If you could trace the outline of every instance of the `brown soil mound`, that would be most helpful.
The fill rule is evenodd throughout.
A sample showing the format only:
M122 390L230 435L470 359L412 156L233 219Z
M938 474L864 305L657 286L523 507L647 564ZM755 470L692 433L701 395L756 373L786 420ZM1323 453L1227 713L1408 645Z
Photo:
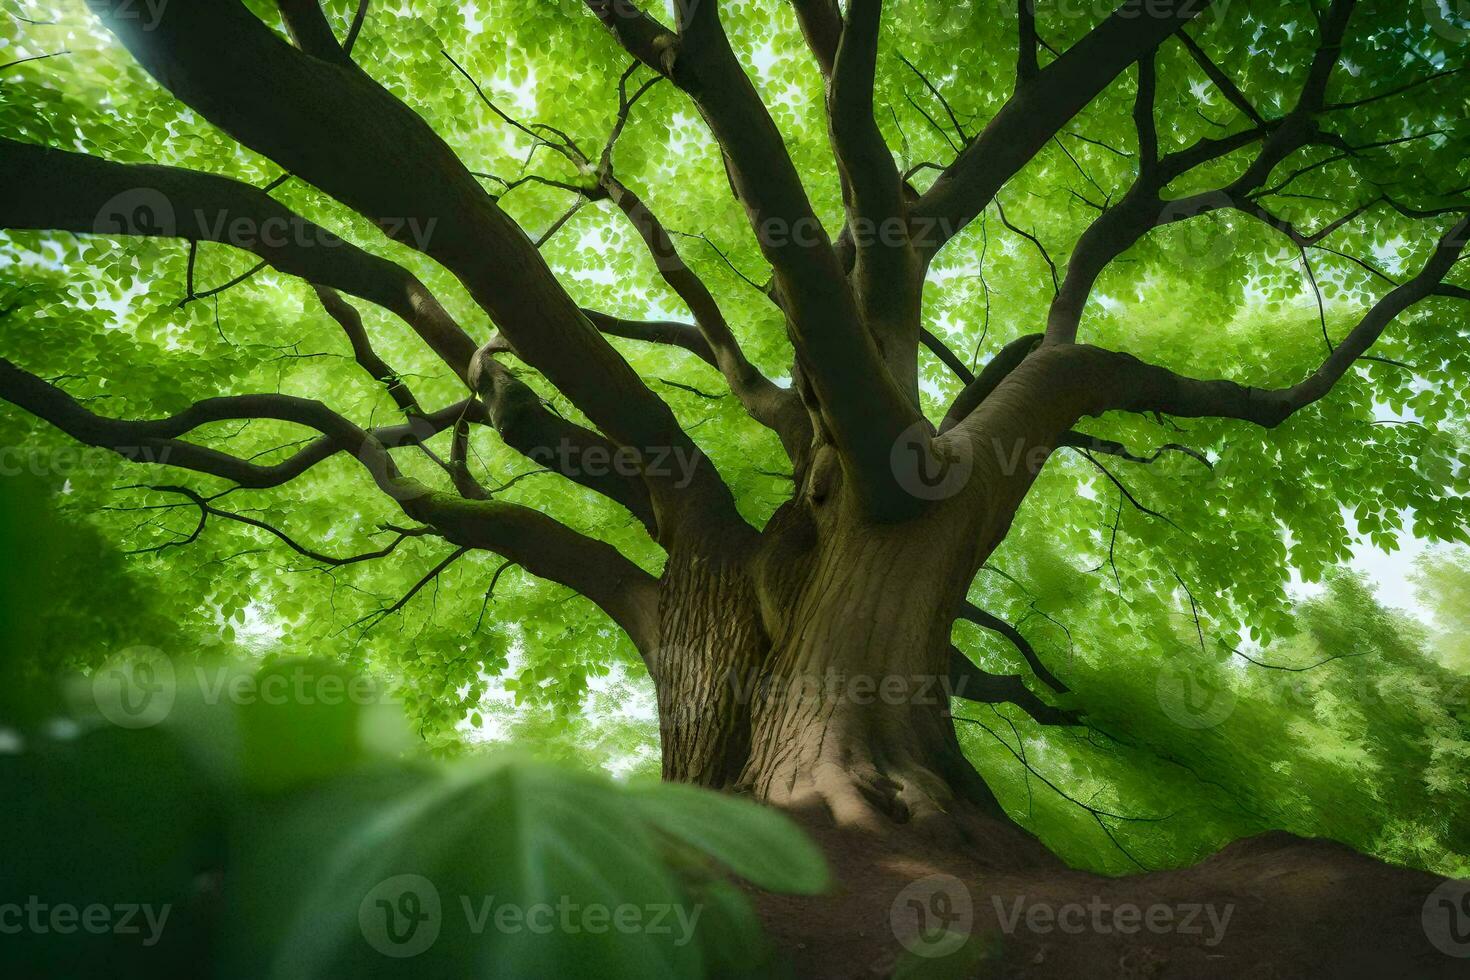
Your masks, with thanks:
M1435 946L1428 935L1426 901L1443 880L1423 872L1387 865L1336 843L1273 833L1236 842L1191 868L1116 878L1087 875L1042 858L1012 828L995 828L1007 854L1028 853L1025 869L1003 868L983 855L910 839L879 837L835 828L822 819L801 819L826 852L839 883L833 895L813 898L758 894L759 913L793 974L802 978L923 977L1254 978L1365 977L1470 978L1470 910L1430 904L1442 916L1457 916L1450 929L1440 922L1440 940L1466 957L1451 956Z

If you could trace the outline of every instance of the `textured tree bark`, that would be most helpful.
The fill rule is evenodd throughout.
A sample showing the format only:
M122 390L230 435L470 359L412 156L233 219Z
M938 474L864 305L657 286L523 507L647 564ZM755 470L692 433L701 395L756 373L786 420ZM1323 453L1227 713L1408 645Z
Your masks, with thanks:
M773 518L758 541L738 555L712 558L675 554L663 578L660 605L663 639L655 660L665 778L751 793L758 799L790 809L823 812L839 825L884 832L904 824L951 838L973 817L1003 815L994 797L960 750L949 710L955 688L950 676L951 628L978 559L972 538L954 535L954 507L943 507L911 521L881 525L863 520L857 495L824 488L820 462L802 492Z
M651 659L657 693L664 778L716 788L731 787L742 768L750 748L750 693L769 648L748 570L738 556L705 557L680 551L671 555L660 596L661 644Z
M767 605L773 636L772 654L763 673L763 696L752 704L752 750L741 781L762 799L796 808L824 804L838 823L880 826L884 817L903 823L934 818L962 799L992 805L993 800L960 757L949 715L948 662L950 625L967 578L954 549L944 549L924 521L866 526L840 517L824 528L818 515L816 541L795 569L762 584L775 591ZM772 565L787 560L778 546L769 560Z

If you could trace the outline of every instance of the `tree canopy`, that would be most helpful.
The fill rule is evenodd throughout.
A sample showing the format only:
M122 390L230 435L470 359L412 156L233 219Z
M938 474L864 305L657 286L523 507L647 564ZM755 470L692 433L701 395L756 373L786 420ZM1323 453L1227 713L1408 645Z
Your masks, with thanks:
M76 537L32 652L37 670L87 667L129 646L222 645L273 659L309 653L368 668L399 683L420 734L440 751L457 752L505 690L517 711L489 721L583 758L640 758L654 732L619 704L649 694L638 650L636 593L665 567L661 537L690 505L762 527L793 490L789 396L845 335L787 328L828 298L780 290L823 260L751 230L767 207L798 236L801 196L834 249L869 250L853 210L870 169L896 169L923 219L922 347L917 356L917 413L941 428L993 360L1036 335L1124 353L1101 369L1138 386L1077 425L1026 496L1010 533L969 588L969 602L1019 631L1070 691L1060 703L1088 725L1045 729L1012 705L958 707L965 747L1010 810L1075 862L1111 871L1178 863L1246 831L1285 826L1448 872L1467 868L1470 828L1436 808L1465 800L1464 555L1425 565L1434 628L1406 621L1340 569L1359 541L1390 551L1408 534L1436 543L1470 543L1465 233L1470 173L1465 62L1470 26L1436 3L1255 2L1171 4L1152 55L1120 44L1145 4L848 3L845 40L871 60L872 114L848 123L828 110L835 2L721 2L722 47L769 112L770 131L739 102L665 67L666 38L627 2L215 3L200 23L250 28L150 63L154 5L130 2L7 5L0 88L3 341L0 375L7 474L25 473ZM483 282L455 274L477 245L457 223L401 217L467 192L432 165L392 157L419 136L391 100L420 116L491 196L505 236L524 234L552 277L509 252L491 257ZM886 458L908 402L875 389L827 419L845 454ZM534 549L471 547L422 527L478 519L450 498L504 505L509 534L548 534ZM625 445L666 447L665 471L646 481L575 462ZM962 622L954 642L996 674L1025 669L1016 644ZM1195 685L1228 691L1234 708L1216 722L1173 699ZM862 358L839 356L811 383L837 405ZM450 502L409 516L387 468ZM714 0L674 0L658 17L698 30ZM94 420L166 419L184 412L190 425L114 435ZM353 61L370 81L325 87L336 58ZM606 344L556 325L583 310ZM155 445L142 467L102 447ZM1328 583L1320 597L1295 602L1293 580ZM525 448L573 447L572 461ZM287 38L316 60L288 59Z

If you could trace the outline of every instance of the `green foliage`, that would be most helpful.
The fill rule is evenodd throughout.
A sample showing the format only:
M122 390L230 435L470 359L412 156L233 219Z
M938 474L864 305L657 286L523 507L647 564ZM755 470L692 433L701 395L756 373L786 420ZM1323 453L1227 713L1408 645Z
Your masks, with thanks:
M787 893L816 894L830 886L824 862L805 840L788 836L786 847L773 847L771 842L781 842L786 820L772 811L749 807L739 801L679 784L654 784L634 790L633 797L645 819L664 833L696 849L713 855L742 877Z
M49 975L163 976L197 972L202 961L219 977L347 977L393 975L477 976L602 975L634 978L762 975L770 952L745 892L732 884L732 875L766 891L812 893L829 887L824 859L785 817L753 803L686 787L614 783L609 779L501 753L447 764L403 753L402 718L373 688L332 664L303 660L259 669L168 662L164 713L140 729L120 724L102 690L110 681L106 670L78 680L76 707L6 733L12 742L0 757L0 776L12 800L0 821L6 844L6 898L37 896L40 927L25 926L0 947L0 969L21 976L44 966ZM53 913L64 907L135 911L137 931L82 929Z
M1170 452L1148 467L1102 461L1157 518L1133 506L1098 468L1065 452L1054 459L970 597L1025 627L1093 720L1096 732L1058 733L986 719L1039 772L1101 809L1168 820L1108 823L1142 864L1179 864L1233 836L1273 826L1336 837L1409 864L1464 871L1468 829L1443 814L1465 811L1464 673L1470 669L1470 568L1462 556L1424 568L1432 633L1384 610L1337 570L1362 542L1390 551L1409 532L1435 544L1470 541L1466 384L1470 360L1464 304L1441 298L1417 306L1373 350L1413 368L1363 362L1324 400L1270 432L1237 423L1109 416L1084 425L1141 453L1178 441L1208 453L1214 468ZM534 745L551 758L642 773L654 767L649 685L630 643L587 601L487 555L465 555L397 614L376 618L449 552L442 541L411 539L388 560L330 569L302 558L259 529L215 519L186 547L198 514L177 496L133 486L160 481L109 455L79 451L43 423L0 411L0 462L26 485L0 480L6 552L48 556L44 564L3 566L7 676L53 676L143 644L184 663L236 652L271 666L310 656L370 672L405 701L417 740L441 756L469 754L487 737ZM214 298L183 305L188 251L182 242L18 232L0 235L0 307L15 304L5 354L109 415L153 418L210 395L272 390L323 398L362 424L396 421L392 400L352 363L346 342L303 284L267 270ZM1389 209L1338 229L1311 258L1323 310L1294 248L1269 228L1239 216L1211 216L1152 233L1103 274L1080 336L1197 375L1276 385L1305 377L1374 297L1421 262L1433 235ZM590 148L607 138L626 57L576 0L480 3L375 3L353 57L428 121L477 172L574 178L563 161L492 117L440 53L446 50L517 118L552 124ZM29 23L0 16L6 58L67 50L69 54L6 69L0 119L6 136L126 161L177 164L264 185L280 172L156 86L77 3ZM768 276L712 140L684 97L660 84L638 105L616 150L617 172L680 237L681 255L711 285L750 358L771 377L789 376L791 355L780 313L749 283ZM949 160L963 135L899 55L928 75L972 136L1011 90L1015 29L1009 6L932 0L889 6L877 82L878 120L903 167ZM1427 135L1303 173L1277 213L1313 231L1379 192L1413 191L1421 208L1470 183L1463 76L1334 115L1348 139ZM943 251L925 290L925 325L976 364L1042 323L1053 292L1047 261L991 208ZM1102 201L1119 196L1136 171L1131 73L1087 108L999 196L1010 222L1036 235L1060 267ZM843 215L817 75L786 2L724 2L729 33L786 138L817 212L835 234ZM336 459L278 490L233 492L221 501L336 556L377 549L396 513L350 460ZM614 207L585 207L543 250L578 302L619 315L685 315ZM1288 109L1313 43L1313 4L1237 0L1202 19L1194 33L1267 115ZM1465 45L1417 4L1360 4L1331 98L1350 103L1464 63ZM748 519L762 524L789 491L781 447L733 403L655 384L721 471ZM473 469L502 498L544 510L658 571L663 557L624 510L570 483L536 469L491 437L476 440ZM1075 864L1118 871L1135 867L1083 810L1038 783L991 735L967 725L966 743L1007 804ZM273 192L288 206L414 271L481 342L493 329L451 276L299 180ZM1166 151L1233 130L1236 111L1177 44L1160 52L1159 116ZM361 304L377 348L431 406L459 397L457 381L397 320ZM1170 719L1157 689L1161 670L1177 668L1236 705L1219 725L1191 730ZM201 429L204 443L267 463L285 459L303 432L260 420ZM680 351L616 341L640 375L721 391L718 375ZM500 203L532 235L546 230L570 205L568 192L529 182ZM1061 51L1095 24L1100 10L1059 0L1036 5L1047 43ZM202 288L230 281L254 260L222 245L202 245L193 274ZM926 353L921 364L923 408L938 418L960 382ZM267 779L314 779L335 764L340 730ZM955 638L994 667L1015 671L1013 652L961 625ZM1169 190L1178 197L1239 173L1246 150ZM1297 675L1255 667L1228 651L1238 647L1265 662L1301 665L1351 655ZM568 419L580 413L529 369L523 377ZM1291 600L1293 576L1328 589L1301 606ZM339 34L355 3L324 4ZM404 459L416 477L443 482L428 461ZM190 476L201 493L225 487ZM251 6L276 25L271 3Z
M1420 593L1427 605L1432 618L1435 649L1440 652L1442 665L1461 675L1470 674L1470 552L1459 550L1441 560L1420 563L1416 578Z
M1046 607L1057 623L1070 623L1072 647L1058 625L1034 617L1027 626L1043 656L1075 689L1088 714L1088 728L1068 731L1040 728L1004 705L991 713L956 701L956 712L985 724L961 726L962 739L1008 809L1074 864L1118 873L1186 864L1239 837L1274 829L1334 839L1399 863L1459 876L1470 870L1470 830L1463 818L1470 800L1470 680L1458 663L1460 633L1433 633L1416 619L1384 607L1360 577L1334 572L1320 593L1294 606L1282 638L1260 648L1237 639L1238 654L1222 648L1202 650L1186 598L1177 595L1170 615L1134 618L1110 595L1077 591L1068 601ZM1421 606L1440 615L1447 606L1459 615L1466 556L1453 551L1425 560ZM1007 653L992 646L998 667ZM1073 797L1065 800L1043 777ZM1021 752L1034 773L1016 763ZM1081 804L1110 815L1096 817Z

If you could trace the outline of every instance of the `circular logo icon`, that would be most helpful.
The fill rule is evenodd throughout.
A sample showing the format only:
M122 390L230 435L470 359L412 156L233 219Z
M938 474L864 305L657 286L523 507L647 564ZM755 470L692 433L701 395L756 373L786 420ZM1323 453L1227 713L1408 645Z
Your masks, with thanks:
M913 5L912 12L917 21L914 29L931 42L948 40L956 37L970 29L975 18L977 6L972 0L933 0L927 3Z
M437 889L429 879L417 874L402 874L383 880L366 894L359 908L359 925L365 940L378 952L391 958L405 958L415 956L430 948L438 938L442 922L441 900Z
M974 919L973 903L969 890L961 880L947 874L935 874L913 881L898 893L890 908L890 924L893 934L906 949L917 956L935 958L948 956L963 947L971 935Z
M135 188L120 193L108 200L98 212L94 224L94 232L109 235L174 237L178 230L173 204L162 192L151 188Z
M927 421L920 421L907 428L896 440L890 455L891 468L899 485L914 497L925 500L941 500L954 496L965 486L973 468L973 451L968 441L956 438L934 439Z
M1421 0L1421 5L1430 26L1435 33L1457 44L1470 41L1470 0Z
M125 649L113 657L93 674L91 684L93 699L99 711L108 721L123 728L138 729L153 726L164 720L172 709L176 695L176 675L172 663L162 651L152 647L140 646Z
M1234 710L1236 694L1222 681L1182 666L1169 666L1159 672L1156 687L1157 698L1165 714L1181 727L1197 730L1212 728L1226 720Z
M1470 879L1451 879L1443 882L1426 899L1421 915L1423 930L1433 945L1446 955L1462 958L1470 958Z
M1239 250L1233 231L1222 216L1229 213L1228 200L1208 195L1166 201L1157 220L1158 227L1178 226L1173 231L1177 243L1176 248L1187 258L1189 269L1197 271L1216 268L1229 260Z

